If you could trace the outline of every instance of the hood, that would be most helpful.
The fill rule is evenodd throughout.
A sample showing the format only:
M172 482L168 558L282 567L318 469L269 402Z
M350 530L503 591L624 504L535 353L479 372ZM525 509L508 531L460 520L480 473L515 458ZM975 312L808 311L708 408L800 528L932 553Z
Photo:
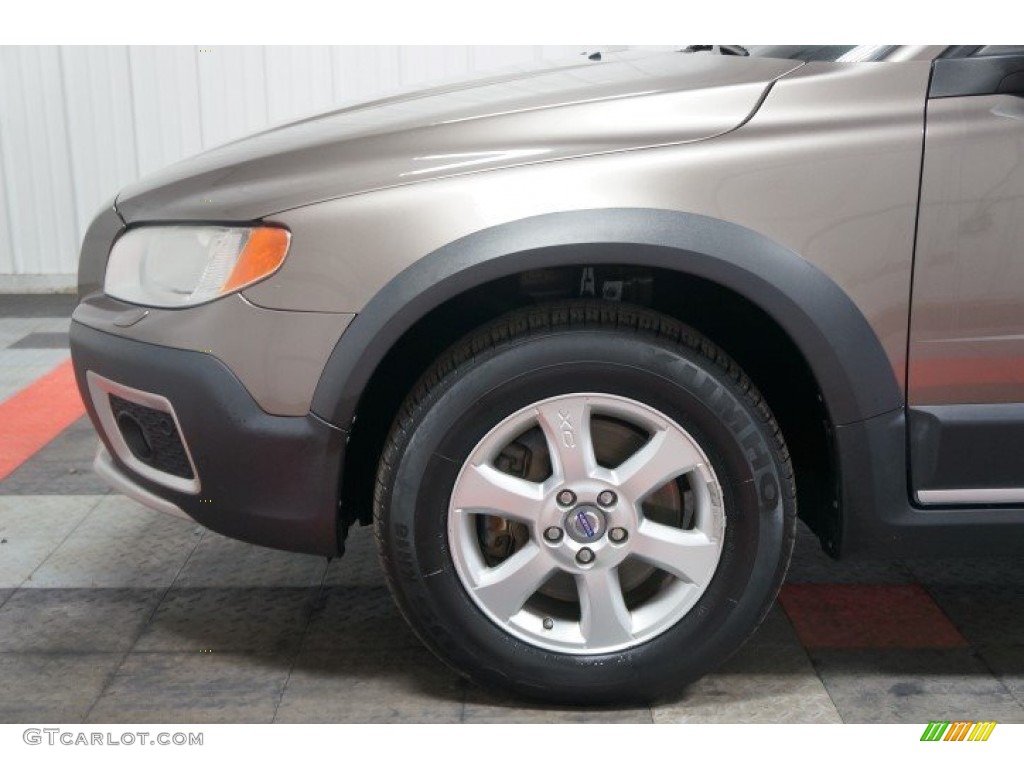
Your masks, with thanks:
M209 151L173 165L125 188L117 199L117 209L128 222L172 220L248 221L329 199L460 174L609 152L702 140L727 132L746 122L774 80L799 66L799 62L751 57L629 52L557 68L469 82L357 105L278 127Z

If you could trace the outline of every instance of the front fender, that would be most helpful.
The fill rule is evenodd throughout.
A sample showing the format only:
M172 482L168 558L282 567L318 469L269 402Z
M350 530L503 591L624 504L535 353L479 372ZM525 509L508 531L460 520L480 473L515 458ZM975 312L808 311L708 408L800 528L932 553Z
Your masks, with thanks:
M312 402L312 412L342 428L349 429L366 384L391 347L420 319L448 300L478 285L529 270L562 266L620 264L666 269L712 281L745 297L773 318L787 332L806 360L824 396L833 424L841 425L865 420L903 406L902 393L887 355L867 320L846 293L826 274L785 246L742 226L701 215L654 209L622 208L554 213L531 217L481 230L445 245L413 263L385 284L349 326L329 357Z

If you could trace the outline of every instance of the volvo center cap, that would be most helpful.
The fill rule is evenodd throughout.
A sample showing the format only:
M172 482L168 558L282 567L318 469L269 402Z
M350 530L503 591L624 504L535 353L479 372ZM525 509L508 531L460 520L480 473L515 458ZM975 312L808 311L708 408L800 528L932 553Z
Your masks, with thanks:
M603 512L595 507L588 505L580 505L566 513L564 528L570 537L574 540L581 543L593 543L603 536L607 527L606 519Z

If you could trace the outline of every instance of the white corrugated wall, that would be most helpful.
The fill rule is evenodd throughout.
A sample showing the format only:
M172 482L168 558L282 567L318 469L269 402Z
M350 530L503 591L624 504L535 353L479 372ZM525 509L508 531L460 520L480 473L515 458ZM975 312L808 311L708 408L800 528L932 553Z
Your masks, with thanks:
M511 66L526 66L578 56L584 46L272 46L262 47L0 46L0 291L72 288L78 248L85 229L98 208L126 183L179 159L274 124L385 93Z

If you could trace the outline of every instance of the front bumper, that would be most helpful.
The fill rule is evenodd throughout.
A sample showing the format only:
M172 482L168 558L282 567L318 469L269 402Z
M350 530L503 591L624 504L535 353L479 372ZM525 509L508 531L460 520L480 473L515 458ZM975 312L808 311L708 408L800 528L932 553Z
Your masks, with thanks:
M69 340L79 389L105 448L96 461L111 484L148 505L162 508L154 499L163 501L211 529L234 538L274 548L328 556L339 555L338 493L346 433L314 416L272 416L261 409L231 371L216 358L203 352L170 348L117 337L73 321ZM126 451L125 442L109 412L110 387L96 387L96 380L116 383L115 395L143 406L162 408L172 417L193 468L188 482L175 482L172 476L145 468Z

